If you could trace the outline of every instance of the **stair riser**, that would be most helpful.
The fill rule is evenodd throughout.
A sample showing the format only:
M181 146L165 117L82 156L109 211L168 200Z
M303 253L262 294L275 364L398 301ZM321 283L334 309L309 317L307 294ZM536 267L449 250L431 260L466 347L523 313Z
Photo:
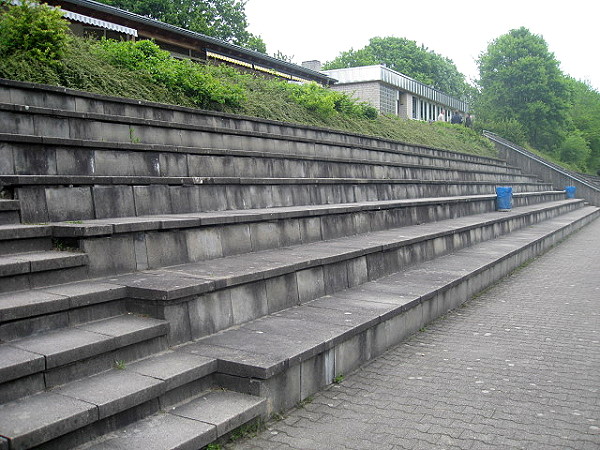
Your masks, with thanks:
M13 224L15 224L20 222L20 216L18 211L0 211L0 225Z
M5 143L2 150L11 156L9 162L4 164L3 175L68 175L91 176L190 177L324 178L332 177L345 178L412 178L427 171L434 171L436 179L446 179L445 173L461 172L461 179L469 172L494 173L509 176L522 174L519 169L502 166L447 159L431 158L413 154L384 154L387 158L381 159L381 152L351 150L342 156L352 161L334 159L336 147L324 147L318 151L316 156L285 152L289 155L273 155L261 151L249 152L228 150L227 154L222 155L223 149L188 148L168 147L156 150L143 147L128 151L118 149L82 148L79 141L71 141L72 147L66 147L66 141L58 143L55 147L48 144Z
M52 250L52 243L51 239L43 237L38 238L28 239L15 239L15 238L4 240L0 240L0 256L9 254L30 252L48 250Z
M74 267L31 273L0 278L0 293L29 289L82 280L89 278L88 266L81 266L79 267Z
M548 250L570 234L600 216L595 214L563 228L515 253L504 258L496 264L470 276L452 287L443 289L431 298L407 311L399 314L351 337L343 342L334 343L324 351L288 368L267 380L240 374L220 374L216 377L219 385L236 391L258 396L267 397L268 414L287 411L297 405L300 401L317 392L327 385L332 383L334 376L348 374L366 362L380 355L389 348L401 342L438 317L459 306L477 293L496 282L524 263ZM243 371L243 367L236 370Z
M178 186L157 185L147 186L116 185L67 187L39 186L17 187L16 191L23 204L22 211L23 221L30 223L40 223L135 216L172 214L211 211L240 210L286 206L319 205L368 201L380 201L402 199L440 197L460 195L494 194L497 182L485 182L472 185L449 181L445 183L383 183L291 184L245 184ZM547 185L531 183L514 185L517 192L532 192L549 189Z
M456 203L407 207L390 209L277 220L247 223L240 223L163 231L116 234L110 239L106 237L81 239L80 246L90 258L90 276L96 276L156 268L275 248L313 242L381 230L436 221L494 211L496 207L494 199ZM557 200L562 195L544 195L536 198L515 198L515 206Z
M182 145L182 137L172 131L171 124L178 124L191 130L202 130L206 136L212 136L217 148L233 148L224 145L223 135L232 141L240 141L244 135L254 135L267 137L278 136L295 144L303 144L316 149L318 154L322 152L321 144L313 141L326 141L325 145L353 146L395 151L408 151L415 154L466 160L490 162L490 159L471 155L458 155L452 152L413 146L380 139L281 123L244 117L238 117L183 108L147 104L128 100L96 96L92 99L88 94L73 92L42 92L39 86L22 88L13 84L1 101L30 106L27 110L4 105L3 114L26 114L38 116L36 120L26 121L22 123L6 120L20 134L66 137L70 133L90 141L96 133L100 133L102 141L106 135L116 140L120 137L122 142L145 142L149 139L164 138L156 130L157 126L169 127L164 134L170 137L178 145ZM92 119L105 121L86 128L78 124L85 117L88 123ZM125 122L126 127L112 127L111 120ZM201 141L194 140L193 147ZM148 127L153 132L145 132ZM155 126L147 127L151 122ZM381 160L389 160L388 156Z
M349 255L331 263L320 264L297 270L293 268L282 269L278 275L269 276L259 274L252 279L245 279L232 286L202 295L179 299L175 302L143 300L132 300L131 307L133 311L169 321L170 325L169 342L173 345L206 336L222 330L320 297L324 295L383 277L414 264L432 259L486 240L494 238L576 209L578 205L568 204L557 208L453 233L383 251L365 252L360 256Z
M85 323L128 313L127 302L122 300L110 301L102 301L100 298L96 300L97 304L84 307L73 307L56 312L50 313L37 312L41 315L24 317L6 322L0 324L0 340L9 341L29 336L36 333L63 328L75 326Z

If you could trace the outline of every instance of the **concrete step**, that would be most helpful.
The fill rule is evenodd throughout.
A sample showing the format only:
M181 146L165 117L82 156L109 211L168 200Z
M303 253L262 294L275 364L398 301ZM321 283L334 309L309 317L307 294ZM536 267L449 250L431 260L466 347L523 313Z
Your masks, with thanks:
M146 419L136 422L121 430L116 431L78 448L78 450L90 449L97 450L106 449L139 450L198 449L204 447L237 428L254 420L266 417L266 399L230 391L213 390L185 404L163 413L156 414Z
M318 297L322 295L379 278L402 269L412 264L437 257L580 208L582 201L562 201L549 204L522 207L506 213L487 213L432 223L367 233L360 235L238 255L108 278L111 283L127 286L132 310L158 317L176 317L177 321L171 322L170 343L180 343L206 335Z
M30 252L0 255L0 292L7 292L45 286L58 283L87 278L88 274L88 256L82 252L72 251L46 250Z
M52 247L52 228L47 225L22 224L16 223L14 224L6 224L0 225L0 256L10 254L50 250Z
M197 217L157 217L134 221L53 225L61 233L89 237L99 230L104 230L95 242L96 247L107 253L103 256L92 251L92 245L84 245L92 256L92 265L99 264L98 260L136 260L136 255L126 253L127 243L117 233L135 233L136 242L140 241L140 231L150 230L152 238L146 242L146 256L157 262L162 255L188 254L184 239L174 238L177 228L160 245L157 232L171 228L214 224L221 227L229 222L231 229L226 233L222 230L202 232L190 230L189 239L194 239L197 259L196 263L163 270L142 272L138 275L64 284L28 291L0 294L0 339L9 340L27 336L34 330L41 331L73 325L126 312L125 297L158 301L163 297L170 301L192 295L202 295L210 305L213 291L246 283L263 283L263 279L272 278L269 290L288 285L292 292L298 292L297 283L304 277L312 278L311 271L317 270L319 286L334 283L330 276L340 276L335 264L350 268L357 263L359 272L365 276L368 268L372 277L379 272L378 252L397 252L394 265L398 265L399 257L405 265L411 260L433 256L439 251L444 252L490 235L495 235L554 214L581 206L581 200L565 200L557 202L517 208L511 213L491 213L442 221L432 224L422 224L401 228L392 228L403 224L388 221L386 226L374 227L376 216L368 216L358 223L372 224L364 229L350 227L354 222L315 223L318 214L346 211L361 205L331 207L327 210L311 209L309 224L290 234L290 225L278 229L273 221L308 213L294 208L284 209L277 213L270 210L243 213L227 213ZM301 291L303 295L286 296L284 301L270 299L269 309L291 306L310 291ZM245 314L240 311L234 316L230 311L225 317L218 320L218 324L241 320ZM265 220L265 228L243 224L247 220ZM368 204L376 210L389 206L384 204ZM206 324L206 332L216 331L214 324ZM110 238L101 236L110 232L118 235ZM150 311L156 317L162 317L163 312ZM293 235L302 236L302 240L286 238ZM234 266L241 268L237 274L232 270ZM196 325L193 332L195 337L200 325ZM320 265L326 265L320 272L316 268ZM320 229L330 229L325 235ZM303 275L296 275L295 271L303 271ZM257 311L265 309L262 303ZM361 234L352 239L351 234Z
M429 156L411 152L390 152L357 150L343 153L330 148L315 154L240 149L206 148L198 146L189 147L154 144L125 144L103 141L44 137L42 145L38 136L0 133L0 142L5 142L5 152L12 152L13 165L5 164L5 175L26 175L30 174L66 176L125 176L150 177L154 176L177 177L264 177L277 178L294 177L317 178L329 177L376 178L404 178L409 170L422 167L452 170L518 175L522 172L519 168L511 167L496 160L473 161L446 156ZM39 164L42 158L48 159L48 164ZM290 145L285 141L281 145Z
M216 359L167 351L131 364L126 364L90 377L67 383L48 391L22 398L17 401L0 405L0 434L8 440L11 448L29 448L45 443L50 448L70 448L161 411L190 419L206 422L200 425L200 435L207 433L211 438L259 415L264 414L264 400L233 393L211 393L206 391L215 387L212 375L216 368ZM20 420L23 415L29 416L27 421ZM231 407L223 408L224 401ZM199 435L194 439L204 439Z
M237 210L207 213L196 213L82 221L78 224L53 223L53 236L79 240L78 244L90 257L90 273L96 276L129 271L143 270L210 259L237 254L336 238L370 232L466 216L479 213L495 211L495 195L481 195L335 204L327 205ZM564 199L564 191L515 194L514 201L515 206L536 204ZM115 260L114 254L121 255Z
M142 102L133 103L129 100L98 96L91 99L84 93L71 92L59 94L32 95L11 86L11 97L7 103L0 103L0 108L8 124L5 132L22 135L35 135L46 138L62 138L120 142L125 145L135 143L186 146L234 150L238 149L294 152L308 154L320 154L337 153L336 147L347 152L358 149L363 153L375 153L382 160L391 160L382 154L400 152L470 161L493 162L500 164L499 160L472 155L462 155L455 152L406 145L384 139L336 131L259 119ZM30 120L17 121L16 116L27 114ZM38 93L48 87L30 86ZM44 103L38 102L41 98L52 99Z
M338 292L180 347L176 350L128 366L123 370L113 370L0 406L0 435L4 436L11 448L30 448L45 443L51 448L71 448L94 436L102 435L101 440L91 443L99 448L119 448L132 442L126 440L134 429L147 430L155 424L174 425L180 420L159 415L142 422L137 420L157 412L163 405L174 405L180 395L168 398L167 391L176 392L184 386L188 394L194 391L189 384L207 378L216 368L218 384L267 397L240 409L261 408L248 416L263 415L287 409L331 381L335 375L346 373L398 342L443 312L457 306L473 294L599 215L599 208L587 207L579 210L494 240L445 256L373 282ZM244 421L231 412L240 401L225 399L219 394L218 409L203 407L203 396L168 413L201 422L207 422L209 426L187 422L184 441L217 438L220 423L223 433ZM137 422L131 428L109 435L123 422ZM18 419L27 415L28 421Z
M126 287L112 284L97 280L62 284L37 289L12 292L0 294L0 341L9 341L29 336L33 334L55 329L78 325L90 321L102 319L124 313L126 310L123 302L126 297Z
M417 264L399 272L347 289L333 292L301 305L278 312L179 347L177 351L197 355L216 358L222 384L238 391L269 397L269 413L285 410L330 383L336 376L349 373L363 363L403 340L437 317L458 306L473 295L502 278L520 265L548 249L576 230L600 216L600 208L587 207L435 259Z
M165 321L128 314L113 317L66 328L48 331L28 337L1 343L0 348L0 402L5 403L20 397L67 383L73 380L88 376L115 366L116 362L124 363L141 358L165 349L167 344L165 337L168 332L168 325Z
M41 223L135 216L278 207L318 205L372 201L386 201L415 198L425 198L467 195L494 194L496 185L512 185L514 192L548 191L553 189L550 185L534 181L518 182L513 178L499 178L493 181L430 180L342 179L240 179L191 179L190 185L178 179L174 185L160 184L112 184L114 180L109 177L107 185L91 176L85 185L74 185L74 180L64 176L62 182L57 185L38 185L18 184L14 189L25 203L22 209L23 220L32 223ZM18 177L17 183L49 182L47 177ZM161 184L169 180L160 180Z
M0 198L0 226L6 224L14 224L20 222L20 206L18 200L13 200Z

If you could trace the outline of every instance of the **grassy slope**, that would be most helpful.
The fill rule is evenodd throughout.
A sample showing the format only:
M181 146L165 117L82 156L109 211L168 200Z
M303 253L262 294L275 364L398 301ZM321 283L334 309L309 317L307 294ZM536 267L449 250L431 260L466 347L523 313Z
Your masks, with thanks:
M237 107L214 104L213 109L234 113L275 120L316 126L387 138L407 143L487 156L496 156L493 146L485 139L466 127L437 123L429 123L382 116L376 119L358 118L350 115L338 114L326 117L291 100L288 91L281 87L282 82L247 75L231 76L231 71L213 71L215 76L221 76L221 82L229 85L233 83L243 87L246 99ZM21 57L3 58L0 62L0 77L11 79L56 85L102 94L147 100L185 106L195 106L193 100L186 96L181 89L174 89L154 80L150 75L109 64L94 51L94 43L73 39L67 54L59 64L52 66Z

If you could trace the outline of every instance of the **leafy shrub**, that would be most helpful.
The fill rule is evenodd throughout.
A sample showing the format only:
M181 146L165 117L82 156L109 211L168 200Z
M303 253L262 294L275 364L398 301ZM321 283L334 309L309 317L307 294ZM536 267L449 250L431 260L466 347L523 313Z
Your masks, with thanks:
M315 83L308 83L301 85L289 85L290 94L290 98L297 103L316 113L322 118L330 118L338 114L346 115L351 117L375 119L378 114L375 108L365 103L359 102L346 94L319 86Z
M5 58L17 54L25 58L30 57L47 64L57 64L64 54L70 36L68 22L62 18L62 12L45 4L41 5L31 0L22 0L20 5L11 5L5 0L0 0L0 56Z
M587 168L587 161L591 153L590 149L587 142L579 131L574 131L566 137L559 149L560 160L574 165L584 172Z
M480 131L485 130L491 131L502 137L522 146L527 143L527 134L524 127L515 119L506 119L508 120L481 122L475 121L474 127Z
M98 56L112 65L148 75L154 80L171 90L177 91L191 99L196 106L207 108L223 105L231 107L239 107L245 99L243 87L239 83L243 76L229 67L221 66L217 67L195 63L190 60L179 60L170 56L169 52L163 50L151 41L143 40L135 42L125 41L102 40L94 51Z

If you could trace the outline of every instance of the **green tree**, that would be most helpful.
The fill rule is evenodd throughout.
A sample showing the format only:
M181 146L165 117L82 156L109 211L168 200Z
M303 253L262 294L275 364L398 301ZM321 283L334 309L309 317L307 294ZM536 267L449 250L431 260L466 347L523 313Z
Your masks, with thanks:
M461 97L467 94L468 88L464 75L460 73L452 61L430 50L423 45L419 46L416 42L404 38L390 37L375 37L370 40L368 45L358 50L351 49L343 52L333 60L324 65L324 69L335 69L380 64L386 65L390 69L397 71L449 94Z
M561 160L576 166L583 171L587 171L587 162L591 152L587 142L579 130L575 130L568 135L559 148L559 155Z
M248 24L245 12L246 0L107 0L101 0L101 2L189 30L212 36L237 45L244 46L265 53L267 48L261 38L252 34L247 31Z
M481 93L476 109L477 118L487 122L516 120L523 126L530 144L543 151L550 152L559 148L566 135L569 124L568 115L570 104L570 92L566 79L560 70L558 62L542 37L531 33L528 29L521 27L497 38L478 59Z
M581 136L585 141L590 150L587 165L589 172L596 173L600 168L600 93L588 84L573 79L568 80L573 96L572 105L570 109L570 117L574 128L579 131Z
M0 0L0 56L4 57L16 54L26 57L31 57L48 64L56 64L64 54L69 36L68 22L62 18L62 12L45 4L41 5L33 1L27 0L22 0L19 5L11 5L6 1Z

